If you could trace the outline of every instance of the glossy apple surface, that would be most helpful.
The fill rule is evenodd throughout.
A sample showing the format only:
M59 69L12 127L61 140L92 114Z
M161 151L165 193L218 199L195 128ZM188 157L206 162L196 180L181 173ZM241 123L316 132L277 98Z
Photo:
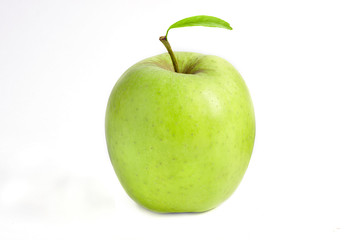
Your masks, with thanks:
M240 74L230 63L219 57L187 52L175 52L181 74L174 72L171 60L167 53L148 58L134 65L124 73L113 88L107 105L105 126L108 151L114 169L122 185L130 197L145 208L158 212L203 212L216 207L230 196L238 186L248 166L253 149L255 134L255 117L250 94Z

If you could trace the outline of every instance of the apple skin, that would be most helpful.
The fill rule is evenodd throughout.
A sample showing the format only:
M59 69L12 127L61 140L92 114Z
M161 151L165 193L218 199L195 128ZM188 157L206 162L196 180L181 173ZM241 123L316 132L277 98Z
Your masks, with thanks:
M170 56L166 53L146 59L130 67L119 79L113 89L108 101L105 124L107 146L112 165L122 185L130 197L139 204L148 209L157 212L203 212L214 208L224 201L234 192L244 175L249 163L253 148L255 136L255 119L252 101L247 86L238 71L227 61L219 57L188 52L175 52L181 74L174 72Z

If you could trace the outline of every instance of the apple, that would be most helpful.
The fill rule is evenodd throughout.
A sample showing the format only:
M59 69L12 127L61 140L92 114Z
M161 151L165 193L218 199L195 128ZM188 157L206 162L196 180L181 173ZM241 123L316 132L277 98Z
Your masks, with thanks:
M124 189L132 199L145 208L157 212L202 212L215 208L229 197L238 186L248 166L254 145L255 133L255 119L253 105L247 86L238 71L228 62L220 57L189 52L171 52L172 55L165 53L140 61L128 69L119 79L113 89L109 98L106 113L105 126L108 151L113 167ZM177 59L177 71L174 71L173 57Z

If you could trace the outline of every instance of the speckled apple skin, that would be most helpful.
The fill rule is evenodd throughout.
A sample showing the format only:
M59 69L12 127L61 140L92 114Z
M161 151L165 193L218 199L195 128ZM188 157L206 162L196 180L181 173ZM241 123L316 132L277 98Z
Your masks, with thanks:
M186 52L175 52L181 73L174 73L170 57L167 53L148 58L130 67L117 82L112 91L107 106L105 123L107 146L112 165L122 185L130 197L145 208L158 212L203 212L214 208L224 201L234 192L244 175L249 163L253 148L255 135L255 118L251 97L243 79L236 69L227 61L219 57Z

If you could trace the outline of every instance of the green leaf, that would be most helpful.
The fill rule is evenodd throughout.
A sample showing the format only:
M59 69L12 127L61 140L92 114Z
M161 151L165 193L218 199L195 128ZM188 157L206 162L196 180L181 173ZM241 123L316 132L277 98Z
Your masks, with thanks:
M166 33L165 37L167 37L169 30L173 28L177 28L195 26L215 27L228 29L232 31L232 28L229 23L221 19L211 16L202 15L198 15L198 16L189 17L181 20L171 25L168 29Z

